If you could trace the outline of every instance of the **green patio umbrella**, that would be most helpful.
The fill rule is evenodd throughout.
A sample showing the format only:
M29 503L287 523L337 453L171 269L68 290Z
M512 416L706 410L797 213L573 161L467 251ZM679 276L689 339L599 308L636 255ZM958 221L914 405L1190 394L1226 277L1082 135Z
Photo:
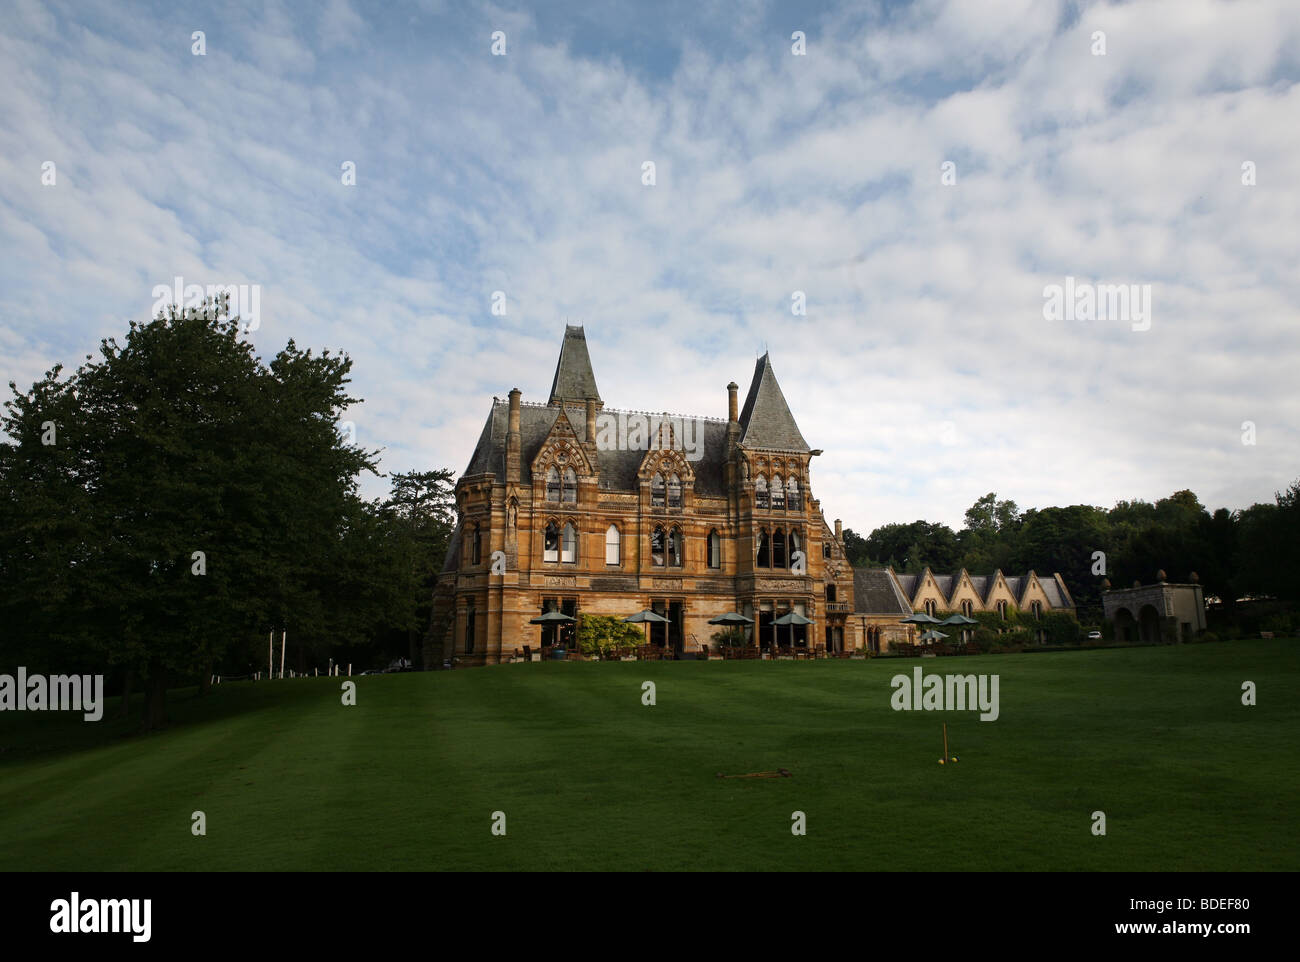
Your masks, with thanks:
M575 624L577 619L562 612L555 610L551 610L536 618L530 619L530 624L546 626L555 626ZM561 641L557 632L555 638L558 646Z
M707 624L716 625L737 626L752 625L754 620L736 612L729 612L718 616L709 620Z
M552 610L536 618L530 619L530 624L540 625L565 624L571 624L576 622L575 618L567 615L559 611Z
M753 619L747 617L741 614L733 612L729 612L708 620L708 624L735 625L745 625L754 624Z
M922 641L934 641L947 638L947 634L932 629L925 632L920 636Z
M773 620L773 626L811 625L815 622L792 610L786 614ZM793 633L791 636L791 642L793 645Z
M955 613L940 623L943 626L949 626L960 627L964 630L960 633L964 644L966 640L966 627L980 624L977 620L968 617L959 613Z
M666 624L670 623L669 619L650 609L645 609L622 620L626 623L643 623L647 624L653 622ZM648 626L646 629L646 638L647 644L649 644L648 633Z

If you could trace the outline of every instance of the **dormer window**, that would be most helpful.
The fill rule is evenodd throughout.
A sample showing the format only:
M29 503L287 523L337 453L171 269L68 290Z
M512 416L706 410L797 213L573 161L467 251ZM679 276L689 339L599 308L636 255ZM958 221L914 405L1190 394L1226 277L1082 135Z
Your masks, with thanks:
M652 507L665 507L666 501L665 480L661 474L657 473L653 476L651 487L651 503Z
M577 503L577 480L575 470L570 466L565 468L563 476L561 501L565 503Z
M561 498L561 488L560 473L557 467L553 465L549 468L546 477L546 501L558 503Z

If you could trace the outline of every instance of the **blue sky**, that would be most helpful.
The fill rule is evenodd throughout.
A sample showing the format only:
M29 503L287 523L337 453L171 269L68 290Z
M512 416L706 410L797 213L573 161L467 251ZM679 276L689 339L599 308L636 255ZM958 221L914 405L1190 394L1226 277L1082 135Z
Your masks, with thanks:
M1300 397L1297 393L1300 189L1300 7L1288 2L792 4L648 3L537 4L421 3L167 4L15 1L0 27L0 372L25 387L58 360L71 364L151 310L155 284L259 284L261 324L251 336L266 357L287 342L346 350L355 360L357 441L382 449L385 469L464 468L494 394L545 400L565 322L585 324L601 394L609 406L725 417L727 381L746 385L765 345L803 434L826 453L814 462L813 489L827 515L859 530L920 517L959 525L966 506L991 489L1025 507L1160 497L1189 486L1212 508L1264 501L1300 475ZM1045 320L1044 289L1071 276L1083 283L1152 285L1150 330L1119 320ZM791 314L792 292L805 292L807 315ZM793 30L807 35L806 56L791 53ZM491 55L496 30L506 33L506 56ZM192 54L192 32L205 32L206 55ZM506 316L490 312L496 290L506 293ZM643 162L655 162L656 184L642 185ZM355 163L356 185L342 184L343 163ZM943 162L955 163L956 183L941 183ZM1255 424L1256 444L1242 444L1244 421Z

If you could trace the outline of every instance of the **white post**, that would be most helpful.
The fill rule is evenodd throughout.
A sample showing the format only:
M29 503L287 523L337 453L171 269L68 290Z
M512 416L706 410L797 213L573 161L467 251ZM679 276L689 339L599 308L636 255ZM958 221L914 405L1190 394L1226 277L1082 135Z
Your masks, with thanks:
M273 646L273 630L269 633L268 640L268 671L273 676L274 669Z
M280 665L281 669L280 676L282 680L284 678L285 654L287 631L282 630L282 640L281 663Z
M352 665L353 664L349 663L348 677L351 677L352 671Z

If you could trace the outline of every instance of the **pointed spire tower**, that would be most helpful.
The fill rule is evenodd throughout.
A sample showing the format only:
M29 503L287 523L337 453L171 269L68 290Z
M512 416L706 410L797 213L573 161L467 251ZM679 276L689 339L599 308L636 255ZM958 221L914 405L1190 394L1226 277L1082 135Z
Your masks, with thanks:
M582 407L588 399L593 399L597 408L603 407L597 387L586 343L584 328L580 326L566 325L565 331L548 404L552 406L572 405Z
M753 379L744 405L739 417L740 443L749 449L758 448L809 454L810 450L791 413L772 368L769 356L766 352L757 362Z

